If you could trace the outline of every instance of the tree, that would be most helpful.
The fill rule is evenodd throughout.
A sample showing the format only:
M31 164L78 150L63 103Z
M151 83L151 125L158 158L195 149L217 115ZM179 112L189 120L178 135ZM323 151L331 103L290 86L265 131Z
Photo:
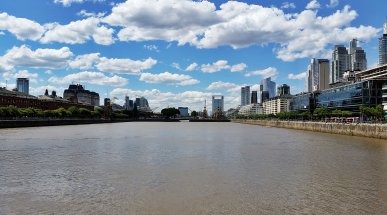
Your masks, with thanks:
M180 111L177 109L173 107L171 108L165 108L161 110L161 114L165 116L167 118L171 118L173 116L180 114Z
M192 110L191 115L193 118L197 118L198 114L196 111L193 111Z

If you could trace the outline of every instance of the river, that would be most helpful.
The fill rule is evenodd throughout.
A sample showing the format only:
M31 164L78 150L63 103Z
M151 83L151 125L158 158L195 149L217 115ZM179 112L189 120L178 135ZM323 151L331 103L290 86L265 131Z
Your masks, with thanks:
M0 214L202 214L387 214L387 141L381 140L256 126L231 123L192 123L132 122L124 123L9 129L0 130Z

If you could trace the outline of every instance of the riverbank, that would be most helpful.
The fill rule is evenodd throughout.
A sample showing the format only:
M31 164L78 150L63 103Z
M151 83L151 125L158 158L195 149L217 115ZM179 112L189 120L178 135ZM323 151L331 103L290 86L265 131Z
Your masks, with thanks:
M231 122L238 123L265 126L283 128L302 130L329 133L356 136L375 138L383 139L387 139L387 124L372 124L362 123L358 124L354 123L349 124L341 123L336 123L314 122L292 121L263 120L252 120L240 119L236 119Z
M135 122L139 121L144 122L179 122L179 120L173 119L141 119L137 120L131 119L116 119L112 120L104 119L36 119L34 120L0 120L0 129L3 128L12 128L31 127L52 126L71 125L94 124L110 123L131 122Z

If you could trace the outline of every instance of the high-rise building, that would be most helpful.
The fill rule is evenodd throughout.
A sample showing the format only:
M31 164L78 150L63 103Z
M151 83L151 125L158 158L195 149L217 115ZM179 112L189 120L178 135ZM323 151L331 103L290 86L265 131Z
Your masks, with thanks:
M130 110L130 101L129 96L125 96L125 100L124 109L126 110Z
M340 81L343 77L344 72L348 70L350 70L350 58L348 52L348 50L342 45L336 45L334 50L332 54L331 73L330 78L330 83L335 83Z
M212 96L212 114L216 113L216 112L218 109L222 112L224 112L224 96L222 95L216 95Z
M357 39L352 39L350 42L349 50L350 60L350 70L355 71L363 71L367 69L367 65L366 54L364 50L360 47L357 46Z
M180 115L179 113L180 117L188 117L189 115L189 108L187 107L178 107L178 109L180 113Z
M244 86L246 87L242 87L241 90L241 106L247 105L250 104L250 86Z
M269 94L269 98L275 97L276 95L275 91L276 85L276 83L272 81L271 82L271 77L267 77L269 78L266 78L262 80L261 79L262 91L267 91Z
M387 19L384 25L384 30L383 35L380 39L379 37L379 66L386 64L387 64Z
M100 98L98 93L87 90L81 85L79 84L71 84L68 89L65 90L63 94L63 98L72 102L77 103L81 103L95 106L99 106L100 102Z
M286 84L284 84L277 87L277 96L285 96L290 95L290 86Z
M308 66L308 69L306 79L306 91L309 92L313 92L319 90L323 90L329 88L329 60L325 59L317 59L313 58Z
M258 95L257 91L252 91L251 96L251 104L257 104L258 102Z
M29 79L27 78L17 78L16 85L17 83L17 89L18 91L23 93L29 95Z
M136 98L134 106L135 105L136 105L138 110L146 111L150 111L150 109L149 104L147 99L143 97L139 97L141 98Z

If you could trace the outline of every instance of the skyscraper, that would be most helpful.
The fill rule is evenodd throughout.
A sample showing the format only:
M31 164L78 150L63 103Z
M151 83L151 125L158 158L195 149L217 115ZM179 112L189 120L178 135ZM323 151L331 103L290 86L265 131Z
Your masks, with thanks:
M215 95L213 96L212 97L212 114L214 114L218 109L222 112L224 112L224 96L222 95Z
M28 95L29 93L29 79L27 78L17 78L17 89L18 91Z
M290 95L290 86L286 84L285 84L278 86L277 91L277 96L283 96Z
M244 86L246 87L242 87L241 90L241 106L249 105L250 103L250 86Z
M275 90L276 84L275 82L271 81L271 77L267 77L269 78L266 78L262 80L261 79L262 91L267 91L269 95L269 98L271 98L275 96L276 96Z
M366 54L364 50L360 47L357 46L357 39L352 39L350 42L349 50L350 60L350 70L355 71L363 71L367 69L367 65Z
M343 45L336 45L334 50L332 54L331 73L330 78L330 83L335 83L340 81L343 77L344 72L350 69L350 60L349 56L348 51Z
M251 104L257 104L258 102L258 95L257 91L252 91L251 96Z
M384 30L383 35L380 39L379 37L379 66L386 64L387 64L387 19L384 25Z
M325 59L317 59L313 58L308 66L308 69L306 79L306 91L309 92L313 92L319 90L323 90L329 88L329 60Z
M130 101L129 96L125 96L125 102L124 106L125 110L130 110Z

